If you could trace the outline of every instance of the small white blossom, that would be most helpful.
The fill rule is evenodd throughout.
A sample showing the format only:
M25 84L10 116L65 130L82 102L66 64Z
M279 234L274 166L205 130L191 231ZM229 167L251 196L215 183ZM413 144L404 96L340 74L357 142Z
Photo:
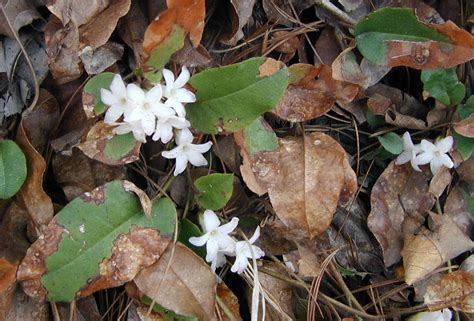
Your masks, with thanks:
M235 247L235 254L236 258L234 263L231 268L231 271L235 273L236 272L239 274L243 272L247 268L248 264L248 260L253 258L258 259L264 256L266 254L257 246L253 245L260 235L260 227L257 227L255 231L253 236L247 241L245 240L236 242Z
M132 132L135 139L144 143L146 143L146 135L144 130L141 125L141 121L139 119L138 121L130 122L116 123L112 123L112 125L119 125L113 129L113 133L116 134L121 135L126 134L130 132Z
M190 237L189 242L196 246L202 246L206 243L206 261L211 263L211 268L215 271L216 268L222 266L225 262L224 252L234 252L235 246L235 241L228 235L237 227L239 219L234 217L230 222L220 226L220 221L216 214L210 210L205 210L202 223L205 234L199 237Z
M109 106L105 114L104 123L110 124L118 120L123 114L131 111L132 106L128 97L126 87L120 75L116 74L113 79L109 90L101 88L101 99L104 104Z
M188 161L195 166L203 166L207 165L207 161L202 154L208 151L212 147L212 142L208 142L203 144L192 144L193 136L189 129L185 128L177 132L176 137L176 142L178 146L173 149L169 151L163 151L162 156L169 159L176 159L176 164L174 174L176 176L183 172L186 168Z
M415 158L413 162L418 166L419 165L430 164L430 168L433 175L436 175L440 169L444 166L448 168L453 168L454 164L450 157L447 154L453 145L453 136L448 136L438 141L434 144L426 140L421 140L421 151Z
M419 144L415 145L413 143L410 135L409 132L405 132L402 137L403 139L403 151L396 159L395 164L398 165L404 164L408 162L410 162L413 168L417 171L421 171L419 167L414 163L414 160L417 154L420 152L421 148Z
M180 74L176 80L175 80L173 72L167 69L163 69L163 76L165 80L166 84L163 89L163 96L167 98L165 104L173 108L176 112L179 117L183 117L186 115L183 103L189 103L197 101L194 93L184 88L183 88L190 79L190 74L187 68L184 65Z
M451 310L447 309L443 309L442 311L426 312L424 312L418 313L409 319L411 321L451 321L452 317L452 313Z
M173 136L173 128L178 129L183 129L189 127L191 123L184 118L173 116L167 117L158 117L155 132L152 138L155 142L161 139L161 141L165 144L171 140Z
M161 85L157 85L147 92L143 90L135 84L129 84L127 87L127 93L129 98L135 105L131 112L124 116L124 121L128 122L140 121L144 131L147 135L151 135L155 131L156 125L156 117L168 117L173 115L175 111L161 103L162 93L162 89Z

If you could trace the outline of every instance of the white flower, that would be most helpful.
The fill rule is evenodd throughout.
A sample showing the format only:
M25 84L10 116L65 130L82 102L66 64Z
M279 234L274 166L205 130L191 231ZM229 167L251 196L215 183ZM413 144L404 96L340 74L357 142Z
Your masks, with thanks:
M116 74L114 77L110 86L110 91L106 89L102 88L100 90L102 102L110 107L107 109L104 120L105 123L110 124L114 122L120 118L124 113L128 113L133 107L130 102L127 94L127 90L123 81L120 75Z
M395 164L398 165L404 164L408 162L410 162L413 168L417 171L421 171L419 167L414 162L416 155L420 152L421 148L419 144L415 145L413 143L410 135L409 132L405 132L402 137L403 139L403 151L396 159Z
M426 312L417 313L417 314L409 318L410 321L451 321L452 317L452 313L451 310L447 309L443 309L442 311Z
M163 76L167 85L163 89L163 96L167 98L165 104L173 108L176 112L179 117L184 117L186 113L183 104L184 103L196 102L196 98L194 94L190 91L184 88L183 88L190 78L190 74L187 68L184 65L180 74L175 81L174 74L170 70L164 69L163 72Z
M247 267L249 258L253 258L258 259L264 256L265 254L258 246L252 245L258 238L260 235L260 227L257 227L255 231L253 236L247 241L245 240L236 242L235 247L235 252L236 258L234 263L231 268L231 271L235 273L236 272L239 274L243 272Z
M173 128L179 129L183 129L189 127L191 123L184 118L173 116L167 117L158 117L155 132L152 138L155 142L161 139L161 141L165 144L171 140L173 136Z
M155 130L156 124L156 117L168 117L173 115L175 111L161 103L162 93L162 89L161 85L157 85L147 92L145 93L141 88L134 84L129 84L127 87L127 93L129 98L135 105L132 111L124 116L124 121L127 122L141 121L142 127L147 135L151 135Z
M212 147L212 142L208 142L203 144L192 144L193 136L189 129L185 128L177 132L176 137L176 142L178 146L170 151L163 151L162 156L169 159L176 159L176 164L174 172L174 175L177 176L185 170L188 161L195 166L203 166L207 165L207 161L202 154L208 151Z
M120 135L125 134L132 132L135 139L144 143L146 143L146 135L144 129L142 128L141 121L140 120L131 122L116 123L112 123L112 125L119 125L113 129L113 133Z
M417 165L422 165L430 163L430 167L431 171L434 175L444 166L448 168L453 168L454 164L450 157L447 155L448 151L452 148L453 144L453 136L448 136L438 141L434 144L426 140L421 140L421 150L420 154L416 156L413 162Z
M199 237L190 237L189 242L196 246L203 246L205 243L207 252L206 257L206 261L211 263L211 267L214 271L218 267L223 265L225 262L224 252L234 252L235 246L235 241L228 235L237 227L239 219L234 217L230 222L220 226L220 221L216 214L210 210L205 210L203 217L203 230L205 234Z

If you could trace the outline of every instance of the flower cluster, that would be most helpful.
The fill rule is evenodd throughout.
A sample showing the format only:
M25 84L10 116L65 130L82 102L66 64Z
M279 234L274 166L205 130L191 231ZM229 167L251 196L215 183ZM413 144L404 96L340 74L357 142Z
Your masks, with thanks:
M454 164L450 157L447 154L453 145L453 136L448 136L442 139L438 139L434 144L427 140L423 139L420 144L414 145L409 133L405 132L403 136L403 151L397 158L395 162L398 165L410 162L413 168L417 171L421 171L418 165L430 164L430 168L433 175L436 175L442 167L452 168Z
M115 75L109 89L101 89L101 100L109 107L105 114L104 123L115 126L113 132L120 135L132 132L137 141L146 142L146 136L151 136L154 141L160 140L165 144L171 141L175 133L175 140L177 147L170 151L164 151L161 156L171 159L176 159L175 176L183 172L189 162L196 166L207 166L207 160L201 155L211 149L212 141L204 144L192 144L193 136L189 129L190 123L185 119L186 114L184 104L196 101L195 94L184 88L190 77L190 73L184 66L179 77L175 80L174 75L170 70L164 69L163 74L165 85L158 84L147 91L132 83L126 86L119 74Z
M206 244L207 255L206 256L206 261L211 263L211 267L214 271L219 267L223 266L226 262L225 255L235 257L235 261L231 268L232 272L242 273L247 267L249 258L253 258L257 259L262 257L266 254L257 246L253 245L260 235L260 228L257 227L252 237L248 240L237 241L229 235L237 227L239 219L234 218L228 223L221 226L219 219L215 213L210 210L205 210L203 218L202 226L205 234L199 237L190 237L189 242L196 246L202 246Z

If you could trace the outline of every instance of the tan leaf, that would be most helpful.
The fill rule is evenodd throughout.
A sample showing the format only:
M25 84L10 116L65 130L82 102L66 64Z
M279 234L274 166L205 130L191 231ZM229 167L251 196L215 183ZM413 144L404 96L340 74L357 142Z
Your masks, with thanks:
M417 281L422 279L428 274L434 270L443 263L449 260L474 247L474 243L459 229L452 219L445 215L441 216L436 214L431 214L431 218L434 222L434 227L432 231L424 230L419 234L406 236L402 254L405 273L405 280L407 284L412 284Z
M388 267L398 262L401 257L400 252L403 245L403 228L405 219L408 215L416 217L422 216L431 209L435 202L435 199L428 189L429 176L421 172L414 171L410 165L396 165L393 160L380 176L372 189L371 196L371 211L368 217L368 226L370 230L376 237L383 251L385 265Z
M350 169L346 153L339 143L329 136L322 133L313 132L301 138L283 138L278 141L280 145L278 167L279 182L269 187L268 191L271 202L279 218L291 229L301 230L306 237L313 238L326 230L330 224L342 193L345 199L353 195L357 186L355 175Z
M42 321L48 321L53 319L50 313L49 303L36 300L25 295L20 286L15 284L7 291L0 294L0 320L11 321L29 320Z
M454 125L456 132L464 136L473 138L474 136L474 115L471 114L470 116Z
M2 3L2 15L5 14L9 18L10 22L13 27L14 31L16 32L22 27L27 25L31 23L34 19L41 18L41 15L36 11L36 7L37 3L27 0L3 0ZM0 34L7 36L11 38L15 38L14 34L10 28L4 16L0 20Z
M326 65L322 65L315 67L308 65L307 73L303 79L295 80L293 75L290 75L290 84L285 92L284 96L278 105L273 109L273 113L283 119L294 122L300 122L316 118L323 115L331 109L336 101L349 102L355 98L359 91L359 87L355 85L333 79L331 67ZM295 73L295 68L289 67L290 74ZM298 69L298 74L303 69ZM319 79L312 79L317 76Z
M467 184L460 182L453 187L450 191L445 202L443 210L445 215L449 216L466 235L470 234L474 226L474 218L470 211L469 207L463 194L466 193L472 197L474 197L474 190L472 184Z
M231 0L232 10L230 20L231 18L232 30L230 35L226 35L224 39L221 40L222 43L230 45L236 45L237 41L243 38L244 34L241 29L247 24L249 20L252 15L254 5L256 1L254 0Z
M138 196L141 205L144 212L147 216L151 216L152 207L152 203L150 199L146 193L134 184L128 181L124 181L123 184L124 190L128 192L132 192Z
M451 307L469 313L474 313L474 271L467 272L461 271L457 271L452 273L447 274L434 284L429 286L424 297L425 303L431 311L439 310L445 307Z
M429 187L429 192L433 194L436 198L439 198L443 193L446 188L451 182L452 178L450 172L450 170L446 167L442 167L440 171L435 175L434 176L430 182Z
M230 290L224 282L220 282L217 287L217 295L229 310L232 314L234 320L242 320L240 313L240 308L239 301L235 294ZM225 313L221 312L222 320L225 321L232 321Z
M159 260L153 265L143 270L135 277L134 282L142 293L146 295L165 308L182 315L196 316L200 320L211 320L213 317L217 282L217 278L208 265L198 256L184 245L177 243L168 247L168 248Z

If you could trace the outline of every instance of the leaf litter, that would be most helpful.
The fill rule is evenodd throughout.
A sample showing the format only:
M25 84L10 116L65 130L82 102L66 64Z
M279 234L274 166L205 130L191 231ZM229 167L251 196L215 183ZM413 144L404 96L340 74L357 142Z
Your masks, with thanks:
M170 320L320 320L421 319L429 315L452 315L455 320L472 320L472 271L468 258L473 249L474 216L472 60L474 56L474 6L415 1L327 1L169 0L165 1L93 0L84 2L70 1L2 1L0 22L0 143L16 142L25 158L25 168L1 153L0 188L11 187L11 177L22 178L0 202L0 319L50 320L77 315L86 320ZM105 122L114 108L101 89L112 89L114 74L123 76L129 110L141 109L140 126L126 108L114 122ZM172 139L164 144L141 132L145 123L162 137L170 127ZM239 219L238 228L219 237L200 236ZM454 137L448 151L429 150L446 137ZM161 96L150 106L140 101L137 89L145 94ZM206 240L206 246L191 246L190 239ZM401 153L412 161L401 166L397 161ZM204 220L206 210L215 210L215 218ZM235 265L247 268L235 275L230 268ZM125 123L127 130L114 130ZM207 262L217 265L216 273Z

